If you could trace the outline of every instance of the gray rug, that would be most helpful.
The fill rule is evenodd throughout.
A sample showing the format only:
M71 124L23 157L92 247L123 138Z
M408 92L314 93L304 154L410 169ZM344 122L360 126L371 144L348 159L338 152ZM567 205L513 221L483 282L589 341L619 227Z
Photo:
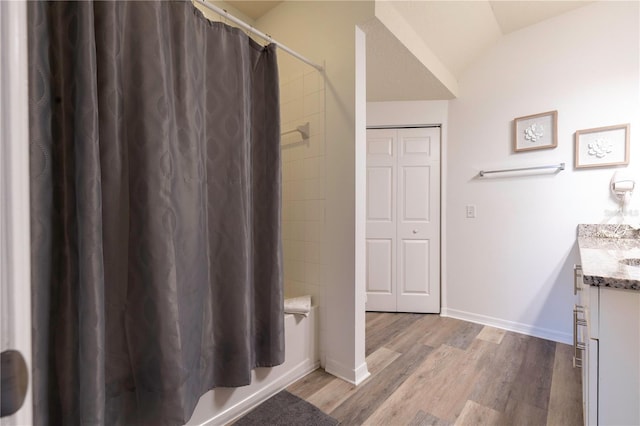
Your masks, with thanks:
M263 426L268 425L291 426L299 425L310 426L334 426L338 424L337 420L329 416L313 405L286 391L281 391L258 406L234 423L234 426Z

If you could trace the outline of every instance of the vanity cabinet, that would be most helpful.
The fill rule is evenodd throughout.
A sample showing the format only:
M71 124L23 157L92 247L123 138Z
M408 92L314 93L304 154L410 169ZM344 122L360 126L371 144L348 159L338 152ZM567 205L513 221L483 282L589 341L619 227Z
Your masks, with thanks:
M640 425L640 292L636 290L627 290L593 286L584 284L578 268L575 286L580 299L574 310L574 340L575 350L574 365L582 367L584 420L586 425Z
M585 285L582 280L581 270L579 266L575 267L574 285L574 293L579 295L579 302L574 308L573 318L574 336L574 351L573 366L582 369L582 388L583 416L585 425L597 425L597 408L598 404L597 393L598 388L597 384L598 380L597 374L598 368L598 348L597 329L598 321L592 319L598 316L597 303L592 307L589 300L598 300L598 288Z
M584 414L585 424L590 425L640 425L640 264L640 231L627 225L611 225L581 224L577 228L578 244L582 266L576 268L574 292L579 294L579 300L574 309L574 364L582 367Z

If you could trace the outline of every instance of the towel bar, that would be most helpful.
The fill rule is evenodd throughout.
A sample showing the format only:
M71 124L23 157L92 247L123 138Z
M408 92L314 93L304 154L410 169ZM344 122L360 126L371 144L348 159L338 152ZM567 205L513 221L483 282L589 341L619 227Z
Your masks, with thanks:
M553 169L557 169L560 171L565 169L565 162L554 165L550 165L536 166L520 168L505 169L493 170L486 171L482 170L479 171L479 176L483 178L486 174L501 173L507 172L526 171L530 170Z
M298 132L303 136L301 137L305 140L309 138L310 126L310 124L311 123L307 122L303 124L298 126L294 129L289 130L282 133L281 132L281 136L282 136L296 132Z

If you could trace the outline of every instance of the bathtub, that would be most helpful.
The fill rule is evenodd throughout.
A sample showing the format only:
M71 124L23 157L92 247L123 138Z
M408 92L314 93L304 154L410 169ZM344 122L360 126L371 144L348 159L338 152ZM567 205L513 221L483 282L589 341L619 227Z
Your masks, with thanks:
M318 326L318 308L314 305L308 317L290 314L285 314L285 363L276 367L255 369L252 374L252 383L247 386L236 388L220 388L211 390L201 397L187 425L223 425L237 418L297 380L319 367Z

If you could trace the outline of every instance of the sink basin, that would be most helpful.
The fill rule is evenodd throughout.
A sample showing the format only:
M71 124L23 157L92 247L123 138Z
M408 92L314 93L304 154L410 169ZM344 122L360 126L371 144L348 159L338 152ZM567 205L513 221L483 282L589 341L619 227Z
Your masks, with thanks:
M619 261L621 263L629 266L633 266L640 267L640 258L626 258Z

